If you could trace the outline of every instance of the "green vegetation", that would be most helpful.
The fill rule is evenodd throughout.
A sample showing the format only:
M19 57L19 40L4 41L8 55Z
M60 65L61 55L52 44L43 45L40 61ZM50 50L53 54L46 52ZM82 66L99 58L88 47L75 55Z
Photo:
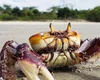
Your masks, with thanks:
M5 5L2 7L0 7L0 19L1 21L10 20L17 20L24 21L22 20L26 21L43 20L69 20L78 19L82 19L92 21L99 22L100 20L100 6L94 7L96 8L89 10L91 9L87 10L83 10L71 9L68 7L54 6L50 8L46 11L45 12L41 12L35 7L24 7L21 11L21 9L17 7L11 8L11 6L9 5Z

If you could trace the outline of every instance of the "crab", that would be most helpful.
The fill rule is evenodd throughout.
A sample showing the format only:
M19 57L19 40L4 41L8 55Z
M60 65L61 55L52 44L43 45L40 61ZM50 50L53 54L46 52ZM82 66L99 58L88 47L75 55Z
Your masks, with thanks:
M83 40L82 41L81 36L78 32L74 31L71 31L71 25L69 22L67 27L66 30L56 30L55 32L54 28L50 22L49 28L50 26L50 31L48 32L40 32L33 35L29 38L29 41L31 46L33 50L39 54L39 55L44 57L43 60L43 61L46 65L48 68L55 67L67 66L76 64L82 62L88 62L91 58L92 60L92 56L96 60L98 59L100 55L99 54L100 48L99 50L100 38L96 38L92 40L86 39L87 40Z
M94 62L98 60L100 56L100 38L96 38L91 40L88 39L84 40L81 39L81 35L77 32L75 31L71 31L71 24L69 23L66 29L67 30L56 30L55 32L54 28L50 22L49 28L50 26L50 31L46 32L40 32L33 35L29 38L29 43L30 41L31 49L27 43L18 44L16 41L11 40L6 42L3 47L0 53L0 75L2 79L7 80L16 80L16 66L15 68L16 63L17 63L19 67L29 80L40 80L40 77L39 79L38 74L42 74L45 78L47 80L54 80L53 75L49 72L48 68L60 67L73 65L77 64L81 62L87 62L93 58L94 60Z

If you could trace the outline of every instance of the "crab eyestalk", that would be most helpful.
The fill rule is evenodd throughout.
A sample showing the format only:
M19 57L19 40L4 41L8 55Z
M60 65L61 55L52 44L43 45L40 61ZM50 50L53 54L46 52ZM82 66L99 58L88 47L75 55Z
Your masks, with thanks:
M51 34L55 33L54 32L54 26L53 28L52 23L50 23L50 26L49 24Z
M68 32L69 33L71 28L71 24L69 22L66 30L66 32Z

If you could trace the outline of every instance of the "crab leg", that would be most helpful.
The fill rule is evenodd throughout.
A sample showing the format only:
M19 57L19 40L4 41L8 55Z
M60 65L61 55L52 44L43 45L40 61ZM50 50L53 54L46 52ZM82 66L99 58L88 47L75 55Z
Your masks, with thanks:
M2 66L0 64L0 79L2 76Z
M44 80L54 80L54 79L51 74L45 66L44 66L40 67L40 69L39 73L41 73L46 79Z
M38 73L42 74L45 78L45 80L54 80L54 79L50 73L45 66L41 66L39 67L38 65L38 68L36 64L33 64L29 62L24 60L23 60L22 61L18 61L18 64L21 69L25 74L27 76L28 80L40 80L38 76Z
M20 60L19 59L18 64L20 68L27 77L28 80L40 80L38 76L39 67L38 69L36 64L33 64L25 60Z

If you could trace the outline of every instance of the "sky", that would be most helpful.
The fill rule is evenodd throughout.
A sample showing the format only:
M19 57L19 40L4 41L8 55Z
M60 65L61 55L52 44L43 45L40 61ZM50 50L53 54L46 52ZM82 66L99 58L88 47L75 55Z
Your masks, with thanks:
M93 9L95 7L100 5L100 0L0 0L0 6L3 6L4 4L11 5L12 8L17 6L18 7L21 9L24 7L30 7L34 6L35 7L40 11L48 11L46 10L53 6L66 6L66 5L71 8L80 10L87 9L85 10L89 9Z

